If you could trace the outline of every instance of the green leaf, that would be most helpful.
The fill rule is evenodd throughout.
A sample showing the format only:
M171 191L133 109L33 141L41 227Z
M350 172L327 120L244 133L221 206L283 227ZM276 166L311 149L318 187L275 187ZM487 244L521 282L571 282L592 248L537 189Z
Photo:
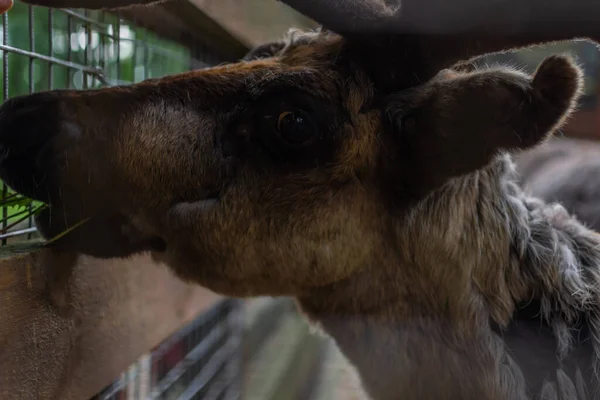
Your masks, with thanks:
M50 239L46 241L46 245L54 242L58 240L66 235L76 229L90 220L92 218L87 218L83 220L82 220L58 234Z
M33 200L30 199L23 196L15 196L3 201L1 199L0 202L0 207L16 207L20 208L27 207L33 203Z

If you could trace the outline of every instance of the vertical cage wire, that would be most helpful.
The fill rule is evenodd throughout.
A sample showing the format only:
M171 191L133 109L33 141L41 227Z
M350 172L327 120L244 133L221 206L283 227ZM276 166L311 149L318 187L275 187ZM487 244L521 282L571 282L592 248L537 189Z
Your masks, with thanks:
M85 23L85 36L86 46L84 52L84 65L88 65L89 63L91 43L91 27L89 23ZM89 76L87 72L83 72L83 88L86 89L88 88L88 80ZM89 11L85 9L84 14L84 20L89 20L88 15Z
M239 299L226 299L219 302L167 339L148 354L141 356L118 380L94 397L94 400L115 400L123 398L141 398L136 394L145 393L144 399L211 400L233 400L241 398L242 388L241 352L240 348L243 332L241 315L243 307Z
M31 53L35 53L35 42L34 37L35 33L34 24L34 9L32 6L28 6L28 10L29 38L29 49ZM34 58L29 56L29 93L34 93ZM27 211L29 215L28 218L28 227L33 227L33 206L29 204ZM27 238L30 239L31 238L32 232L27 232Z
M116 32L115 36L116 46L116 62L117 66L116 77L117 81L120 81L121 78L120 61L120 14L116 22Z
M49 8L47 12L48 14L48 25L49 33L48 38L49 56L53 58L53 34L52 36L53 30L52 31L53 23L53 10ZM53 71L54 63L50 62L48 64L48 90L53 89Z
M3 102L8 99L9 82L8 78L9 74L9 70L8 57L5 51L3 57L2 63L3 67ZM9 21L8 17L8 13L4 13L2 17L3 26L2 27L3 38L2 39L2 44L5 48L8 43L8 25ZM2 207L2 226L3 230L6 230L8 225L8 211L6 207ZM8 191L6 185L2 184L2 198L7 198ZM7 239L3 237L1 243L4 247L7 243Z
M72 49L70 43L71 38L73 33L73 20L71 15L67 14L67 40L69 41L67 45L67 58L68 62L72 62ZM69 67L66 70L66 88L69 89L71 88L72 71Z

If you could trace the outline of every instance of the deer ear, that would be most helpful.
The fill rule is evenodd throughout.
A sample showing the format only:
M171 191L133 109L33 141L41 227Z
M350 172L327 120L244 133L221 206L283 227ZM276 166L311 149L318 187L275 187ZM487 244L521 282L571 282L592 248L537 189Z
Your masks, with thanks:
M544 60L532 77L517 71L494 69L465 73L449 70L441 72L425 85L393 95L388 103L387 113L392 122L401 160L406 163L402 170L412 172L403 178L407 186L420 196L440 186L450 179L485 167L501 152L526 149L537 145L562 125L575 107L582 85L582 72L568 56L553 56Z

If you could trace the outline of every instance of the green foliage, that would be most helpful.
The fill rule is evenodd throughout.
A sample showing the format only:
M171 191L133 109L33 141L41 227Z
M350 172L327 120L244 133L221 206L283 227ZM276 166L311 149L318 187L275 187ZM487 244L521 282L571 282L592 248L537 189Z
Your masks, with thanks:
M102 70L108 84L116 84L136 82L149 78L153 78L188 70L191 64L190 50L180 45L163 39L151 32L119 19L113 15L96 11L76 11L77 15L97 23L87 23L81 19L59 10L53 10L50 15L46 8L30 7L18 1L8 13L8 33L5 44L13 47L83 66L95 67ZM104 84L102 80L92 74L86 74L79 70L10 52L3 52L2 57L7 57L9 78L8 97L54 88L74 88L78 89L100 87ZM0 82L0 92L4 91L4 82ZM29 33L33 26L33 38Z
M0 234L8 232L17 225L32 218L44 209L46 205L40 202L30 199L15 192L6 186L3 195L0 201L0 208L2 211L2 224L0 227Z

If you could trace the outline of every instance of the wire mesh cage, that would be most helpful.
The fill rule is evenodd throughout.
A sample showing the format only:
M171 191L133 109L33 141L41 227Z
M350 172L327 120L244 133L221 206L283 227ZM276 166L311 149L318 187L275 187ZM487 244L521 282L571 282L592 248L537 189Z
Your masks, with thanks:
M238 356L241 344L240 307L239 300L227 299L215 305L209 310L165 341L150 353L143 356L135 363L115 382L95 397L94 400L146 399L200 399L231 400L239 398L241 393L241 360Z
M161 37L130 18L126 19L120 15L101 11L57 10L29 6L17 1L12 10L1 17L0 57L2 57L2 79L0 86L3 101L15 96L53 89L88 89L127 84L213 65L223 61L217 52L203 45L189 47ZM150 353L143 356L110 386L95 397L99 399L148 398L173 399L236 399L240 394L239 376L240 364L239 348L242 334L240 302L233 299L226 299L216 304L208 311L166 340ZM43 205L14 193L2 182L1 187L1 208L0 249L4 257L34 249L31 244L42 243L34 225L34 217Z

